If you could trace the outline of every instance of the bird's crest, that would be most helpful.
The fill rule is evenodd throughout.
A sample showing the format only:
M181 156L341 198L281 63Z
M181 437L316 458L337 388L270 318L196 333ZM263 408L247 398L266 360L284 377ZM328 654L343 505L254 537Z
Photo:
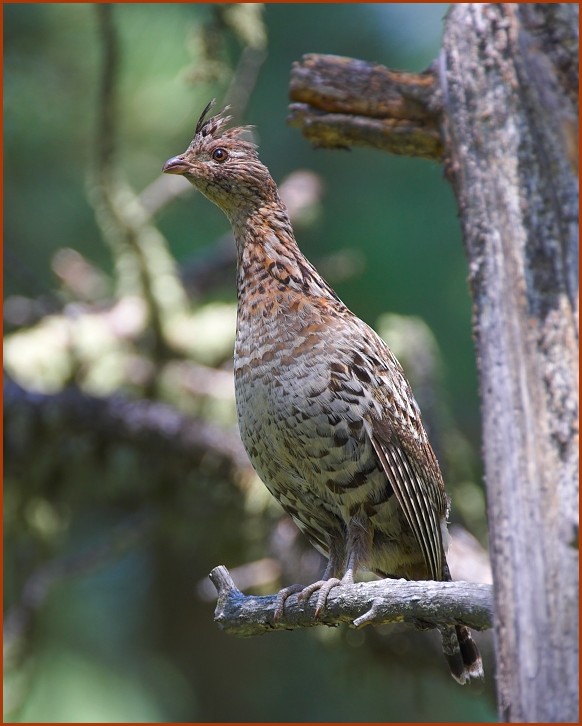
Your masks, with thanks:
M212 99L204 109L197 123L195 133L195 139L210 137L215 139L224 136L232 138L238 138L243 134L251 131L252 126L241 126L225 130L226 125L234 118L230 115L226 115L231 106L227 105L222 111L209 118L205 118L209 112L216 104L216 100Z

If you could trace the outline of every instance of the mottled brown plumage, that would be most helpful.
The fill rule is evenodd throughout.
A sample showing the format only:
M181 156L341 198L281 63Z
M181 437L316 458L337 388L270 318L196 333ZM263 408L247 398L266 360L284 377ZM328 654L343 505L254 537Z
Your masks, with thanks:
M349 310L298 249L284 204L266 167L259 161L254 144L244 139L244 128L225 129L230 117L219 114L205 121L210 103L197 124L195 136L187 150L164 164L166 173L182 174L229 217L236 241L238 310L235 352L235 382L238 419L243 443L259 476L315 547L330 560L322 580L302 590L303 598L319 589L318 612L323 607L331 587L350 582L360 567L384 577L450 580L446 559L448 502L439 466L422 424L419 410L400 364L377 334ZM443 627L443 648L454 677L461 683L482 675L481 659L466 627ZM280 608L291 591L297 590L293 587L281 592Z

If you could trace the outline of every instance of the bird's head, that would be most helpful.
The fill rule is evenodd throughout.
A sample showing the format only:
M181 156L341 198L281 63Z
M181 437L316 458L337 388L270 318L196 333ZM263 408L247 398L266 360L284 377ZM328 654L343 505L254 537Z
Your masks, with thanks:
M259 161L255 144L243 138L250 126L224 129L232 117L225 115L228 107L218 114L207 119L205 117L214 104L212 100L204 110L197 124L194 138L184 153L171 158L163 165L162 172L182 175L210 200L216 204L230 217L240 214L249 214L255 209L267 204L277 196L277 190L267 168Z

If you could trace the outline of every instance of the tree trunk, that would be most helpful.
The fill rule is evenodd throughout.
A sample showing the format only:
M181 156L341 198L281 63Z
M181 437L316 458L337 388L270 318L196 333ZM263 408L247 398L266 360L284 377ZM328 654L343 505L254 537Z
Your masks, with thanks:
M447 19L443 47L439 61L447 171L458 199L474 305L474 329L482 399L483 439L496 615L494 624L500 716L505 720L523 722L574 722L578 720L578 511L577 500L578 440L577 414L578 288L578 196L577 173L578 6L573 4L454 4Z

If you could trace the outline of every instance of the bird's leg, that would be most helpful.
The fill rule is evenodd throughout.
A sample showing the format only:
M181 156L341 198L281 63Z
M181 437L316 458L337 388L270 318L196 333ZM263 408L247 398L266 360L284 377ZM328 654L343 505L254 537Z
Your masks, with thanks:
M308 600L313 593L319 590L315 613L316 619L320 615L325 606L330 591L335 587L342 585L353 584L355 575L361 563L365 562L371 547L372 539L372 530L367 517L361 513L352 517L348 525L347 538L347 560L344 573L341 579L334 576L334 569L332 569L332 557L322 579L304 588L298 596L298 600Z
M280 590L277 595L274 617L275 621L282 617L286 600L293 594L300 593L299 599L302 600L308 599L311 594L318 589L332 577L337 572L341 571L343 563L343 537L338 534L332 538L329 544L329 557L327 565L321 580L311 585L307 586L297 584L291 585ZM307 590L307 596L303 595Z
M308 600L313 593L319 590L315 613L315 617L318 618L325 606L329 592L335 587L345 584L353 584L354 580L354 567L349 565L341 579L334 576L330 577L328 573L330 567L327 567L322 579L304 588L298 596L298 600Z

